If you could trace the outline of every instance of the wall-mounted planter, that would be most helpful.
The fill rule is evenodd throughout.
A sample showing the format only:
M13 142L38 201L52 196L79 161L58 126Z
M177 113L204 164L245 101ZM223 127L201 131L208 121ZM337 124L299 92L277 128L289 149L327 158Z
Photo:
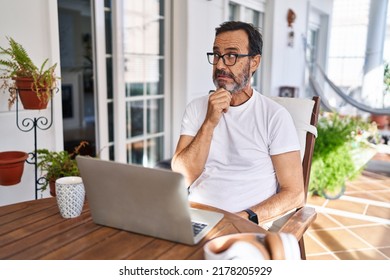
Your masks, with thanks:
M0 152L0 185L4 186L8 186L13 185L20 183L21 179L24 169L24 164L27 158L28 158L28 154L24 152L20 151L7 151L5 152Z

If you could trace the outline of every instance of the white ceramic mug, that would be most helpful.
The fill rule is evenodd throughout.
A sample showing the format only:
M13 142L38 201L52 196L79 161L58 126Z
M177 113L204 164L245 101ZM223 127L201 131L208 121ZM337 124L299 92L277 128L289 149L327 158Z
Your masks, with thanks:
M72 218L76 217L80 215L82 211L85 198L85 191L83 183L81 177L73 176L64 177L57 179L55 184L56 186L56 197L58 206L62 217L67 218Z

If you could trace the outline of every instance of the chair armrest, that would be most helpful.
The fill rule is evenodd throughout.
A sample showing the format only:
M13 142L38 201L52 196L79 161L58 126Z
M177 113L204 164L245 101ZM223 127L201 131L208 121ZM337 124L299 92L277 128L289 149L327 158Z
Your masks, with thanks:
M313 223L317 216L317 214L314 208L308 207L303 207L299 209L284 223L284 225L280 228L279 232L291 233L292 234L299 240L303 237L303 235L309 226Z

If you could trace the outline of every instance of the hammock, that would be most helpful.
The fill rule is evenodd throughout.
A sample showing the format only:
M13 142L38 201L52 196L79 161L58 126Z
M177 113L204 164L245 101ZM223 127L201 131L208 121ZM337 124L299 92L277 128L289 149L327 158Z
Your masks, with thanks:
M335 92L345 101L351 105L362 111L364 111L372 114L381 115L390 115L390 107L384 108L373 108L357 101L349 96L341 89L332 82L324 72L321 67L317 65L317 66L324 78ZM317 90L316 87L319 88L318 84L315 88L314 84L313 85L313 87L318 94L320 94ZM321 99L324 99L325 96L322 93ZM317 82L313 81L313 83Z
M318 83L310 73L309 75L309 83L311 87L313 90L314 95L319 96L320 98L320 102L321 106L326 110L324 111L333 112L338 112L338 108L332 107L329 103L323 92L320 87Z

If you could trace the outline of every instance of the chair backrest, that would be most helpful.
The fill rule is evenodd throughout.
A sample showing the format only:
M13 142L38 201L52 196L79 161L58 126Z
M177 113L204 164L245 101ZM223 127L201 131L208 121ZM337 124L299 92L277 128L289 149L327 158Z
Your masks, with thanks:
M309 186L311 165L314 149L315 139L317 136L317 131L316 126L317 126L320 104L320 99L316 95L312 100L305 98L274 97L271 98L286 108L292 117L296 128L301 147L301 156L303 171L304 182L305 200L306 201Z

